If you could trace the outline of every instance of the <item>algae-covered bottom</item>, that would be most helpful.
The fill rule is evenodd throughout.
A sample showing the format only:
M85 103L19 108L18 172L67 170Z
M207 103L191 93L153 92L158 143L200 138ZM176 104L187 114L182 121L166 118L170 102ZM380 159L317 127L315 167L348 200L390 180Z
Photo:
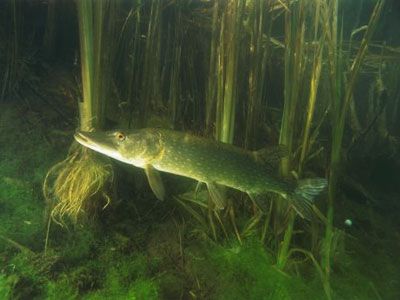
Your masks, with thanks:
M65 155L59 151L69 144L72 138L60 138L60 133L48 126L38 126L37 130L29 130L30 122L53 122L49 119L38 119L36 114L26 114L28 108L9 104L2 105L0 141L2 145L0 168L0 260L0 299L196 299L324 299L321 277L311 263L298 269L299 274L292 271L305 257L295 256L289 261L289 270L284 272L274 267L275 258L260 241L259 236L249 234L241 245L234 235L212 242L197 221L177 210L177 203L173 201L157 202L151 192L145 189L137 190L128 185L134 180L139 181L143 174L122 168L116 174L122 184L121 199L100 213L95 220L88 220L78 225L62 228L53 224L50 231L49 251L45 256L43 251L46 228L45 205L41 193L42 181L49 167ZM398 257L394 256L399 246L396 242L396 231L381 217L373 212L369 222L373 225L367 237L367 228L353 228L350 236L343 233L337 236L338 240L332 272L331 285L335 299L396 299L400 294L395 280L400 271ZM346 209L366 214L365 207L350 205ZM375 246L370 249L371 241Z

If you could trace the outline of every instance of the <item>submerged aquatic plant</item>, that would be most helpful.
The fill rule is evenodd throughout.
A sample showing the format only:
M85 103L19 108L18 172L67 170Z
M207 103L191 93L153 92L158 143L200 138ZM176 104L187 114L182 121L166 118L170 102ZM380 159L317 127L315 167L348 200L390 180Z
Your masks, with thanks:
M49 171L45 179L43 191L45 197L51 208L50 214L54 221L61 224L64 216L69 216L75 221L88 205L87 201L99 195L106 201L105 207L109 203L110 199L108 195L103 190L104 185L112 178L112 168L110 164L105 164L95 157L97 156L88 149L81 148L73 152L63 161L53 166Z
M364 119L354 117L362 114L365 102L359 108L352 99L359 95L354 82L364 66L356 50L365 51L365 42L346 47L345 29L341 29L341 4L347 2L338 0L288 1L243 0L221 1L123 1L123 7L133 6L117 43L110 42L108 28L123 21L125 9L113 10L115 1L81 0L78 17L80 22L83 100L79 101L81 130L107 128L105 113L120 109L122 115L112 120L123 126L150 124L154 114L167 112L175 128L197 130L205 125L207 134L217 129L219 138L251 149L277 140L275 129L282 125L281 140L291 144L291 156L282 164L286 177L295 168L300 178L307 175L308 167L315 167L322 173L329 159L323 149L319 162L310 163L317 140L329 126L333 129L330 171L338 177L346 137L346 120L351 109L355 132L362 130ZM179 195L175 198L191 215L181 216L173 203L156 203L158 209L148 209L150 201L142 198L147 214L142 214L140 201L121 201L119 210L106 215L98 234L108 242L111 235L121 235L127 246L111 243L99 249L100 237L88 239L73 236L60 242L55 235L53 244L63 261L43 277L32 271L20 271L29 260L12 261L6 277L0 272L0 297L84 298L89 299L116 298L255 298L281 299L300 298L344 298L349 295L363 300L374 294L377 299L387 297L379 281L379 275L396 274L397 261L388 255L387 261L371 261L373 276L363 274L365 262L371 255L351 245L354 241L346 238L346 249L356 249L357 255L350 260L360 262L358 268L338 255L337 245L341 246L345 233L333 228L333 209L329 210L329 225L302 223L283 205L280 219L274 202L266 200L265 215L242 194L227 190L228 205L225 210L215 211L208 205L208 191L201 190L194 196ZM49 204L51 218L62 225L68 217L77 222L94 205L106 206L111 198L104 192L113 176L110 164L91 152L74 145L68 157L50 170L45 180L44 193ZM2 175L0 197L13 204L2 206L0 242L5 242L6 259L18 251L21 259L28 252L23 245L39 247L31 241L41 241L42 231L40 198L32 202L32 185L17 186L20 181L8 175ZM385 99L369 98L367 121L376 124L383 139L393 139L398 131L400 101L396 90L388 99L387 113L381 112ZM42 151L36 162L31 151L21 155L18 149L9 156L23 157L20 169L39 165L45 169L50 158ZM388 73L382 53L382 74L378 83L388 87L388 76L397 85L398 66ZM164 232L154 227L167 227L161 221L175 219L178 213L185 226L168 227ZM116 75L110 71L116 46L120 48ZM5 76L17 74L12 56L5 69ZM178 231L179 243L161 240L160 236L171 236ZM372 30L373 26L363 26L352 32L359 34ZM4 145L15 138L13 129L12 134L3 139ZM52 28L48 27L48 45L51 49ZM23 146L18 130L19 141L14 149L31 148ZM108 97L110 87L115 88L117 97ZM15 164L6 163L1 170L13 169ZM388 245L386 241L378 244L380 250ZM280 108L284 91L283 119ZM81 230L90 231L89 226L78 226ZM132 214L139 217L134 227ZM374 215L366 209L360 215ZM331 267L334 259L336 265L332 276ZM165 251L164 243L175 251ZM162 286L166 286L170 294L165 295ZM284 88L279 84L285 74ZM18 127L12 120L4 123ZM34 271L43 262L29 268ZM48 1L50 11L55 1ZM332 179L331 185L335 190L336 180ZM23 53L18 45L18 58ZM251 238L258 239L252 244L248 243ZM378 231L391 232L389 227ZM264 129L272 123L273 130ZM158 260L158 266L148 266ZM46 148L46 140L39 142ZM34 174L42 180L42 173ZM13 6L18 1L8 0ZM382 266L381 273L374 271Z
M378 0L372 13L361 44L355 57L348 71L348 75L347 82L343 88L342 80L343 64L342 49L337 45L342 45L343 41L337 42L337 16L333 17L330 30L330 41L328 49L330 56L330 67L332 100L332 126L333 130L332 137L332 144L329 192L328 223L326 229L326 233L323 245L322 266L329 281L331 257L331 243L333 239L333 203L336 196L336 189L338 181L339 169L342 159L342 145L346 118L355 87L355 82L359 75L361 65L366 55L369 44L383 8L385 0ZM332 19L325 16L326 20ZM335 11L337 11L337 2Z
M115 5L108 1L101 1L83 0L77 2L80 36L81 64L81 70L83 94L83 100L79 102L80 118L80 126L82 130L89 131L103 126L104 120L106 99L110 91L111 71L111 59L103 60L104 56L112 56L114 48L106 44L113 37L115 25L111 26L115 11ZM72 146L68 157L50 169L44 181L43 191L51 210L50 215L55 222L62 224L63 216L69 216L75 221L84 210L87 200L92 198L99 193L108 203L110 199L102 190L104 185L112 175L112 166L100 162L95 155L86 149Z

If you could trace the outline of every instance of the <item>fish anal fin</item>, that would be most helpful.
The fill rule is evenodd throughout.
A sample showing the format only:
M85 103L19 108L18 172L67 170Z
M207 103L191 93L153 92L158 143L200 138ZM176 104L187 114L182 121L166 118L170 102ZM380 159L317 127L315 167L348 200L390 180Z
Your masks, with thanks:
M215 205L217 209L222 209L225 207L226 201L225 197L225 193L222 187L220 187L216 184L211 182L208 182L206 183L211 199Z
M163 182L159 171L158 171L151 165L146 165L144 169L150 186L157 199L162 200L164 200L165 196L165 190Z

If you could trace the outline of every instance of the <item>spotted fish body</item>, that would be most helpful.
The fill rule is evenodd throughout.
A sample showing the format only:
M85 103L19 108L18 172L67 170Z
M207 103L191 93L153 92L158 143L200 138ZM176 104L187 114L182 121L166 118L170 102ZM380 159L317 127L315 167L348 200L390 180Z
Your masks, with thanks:
M261 194L267 192L274 192L285 194L293 189L291 185L275 178L268 172L268 168L255 160L253 153L232 145L179 132L166 130L156 130L160 137L163 151L159 158L152 163L154 168L161 171L192 178L205 183L212 182L221 185L230 187L247 193L256 194Z
M219 185L230 187L249 194L253 199L257 196L270 192L277 193L290 200L301 216L308 214L314 197L326 187L326 180L321 178L303 180L296 185L280 179L274 176L266 165L255 159L254 153L235 146L177 131L161 129L146 128L137 130L104 132L79 132L74 136L78 142L87 147L116 159L145 169L151 188L159 199L164 198L164 191L158 171L165 172L187 177L206 183L211 195L215 200L217 207L222 208L223 204L218 198L215 187Z

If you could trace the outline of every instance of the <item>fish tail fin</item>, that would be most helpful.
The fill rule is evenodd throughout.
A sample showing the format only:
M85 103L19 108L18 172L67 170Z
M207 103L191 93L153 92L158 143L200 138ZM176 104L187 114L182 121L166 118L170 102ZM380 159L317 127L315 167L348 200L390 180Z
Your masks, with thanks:
M307 179L299 180L297 186L291 196L292 203L294 208L299 215L303 218L309 219L309 220L313 218L313 210L312 206L316 197L326 188L327 184L327 180L324 178L311 178Z

